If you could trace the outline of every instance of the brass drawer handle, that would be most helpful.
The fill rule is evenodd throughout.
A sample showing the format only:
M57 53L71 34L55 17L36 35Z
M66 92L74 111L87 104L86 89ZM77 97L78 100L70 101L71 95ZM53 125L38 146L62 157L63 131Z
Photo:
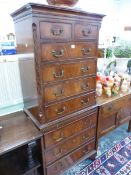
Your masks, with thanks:
M64 139L64 135L63 132L60 132L60 136L57 140L54 136L55 141L58 142Z
M59 50L61 51L52 50L51 52L53 56L57 58L60 57L64 56L64 49Z
M91 52L91 48L82 48L81 50L83 54L83 55L87 55Z
M87 147L84 151L83 149L83 153L86 154L90 151L89 150Z
M85 84L87 83L81 85L81 87L82 90L85 90L89 88L89 83Z
M82 30L83 36L89 36L92 32L90 27Z
M59 157L63 152L62 148L58 150L55 150L54 152L55 156Z
M90 98L81 100L81 104L83 105L87 105L89 103L89 99Z
M51 32L54 36L60 36L63 32L64 30L61 28L53 28L52 27Z
M64 113L66 108L65 105L63 108L59 109L56 110L58 116L59 115L60 115Z
M62 71L58 73L54 72L53 71L54 78L62 78L64 75L64 70L60 70Z
M86 67L82 67L81 70L84 74L85 73L89 71L90 67L88 66L84 66Z
M57 92L54 92L55 97L59 97L64 95L64 90L62 89Z
M87 136L83 135L82 137L82 141L84 141L89 138L88 134Z

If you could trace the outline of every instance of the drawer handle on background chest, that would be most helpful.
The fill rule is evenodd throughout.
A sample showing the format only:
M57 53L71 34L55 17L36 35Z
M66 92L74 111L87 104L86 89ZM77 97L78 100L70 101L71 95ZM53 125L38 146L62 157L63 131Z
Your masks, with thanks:
M58 36L62 34L64 30L61 28L52 28L51 31L52 34L56 36Z
M89 102L89 97L88 99L82 100L81 99L81 104L84 105L88 104Z
M64 75L64 70L60 70L62 71L58 73L54 72L53 71L54 78L62 78Z
M57 142L58 142L64 139L64 135L63 132L60 132L60 137L56 139L54 136L54 140Z
M62 89L56 92L54 92L55 97L59 97L63 95L64 95L64 90Z
M51 52L53 56L57 58L60 57L64 56L64 49L62 49L59 51L57 51L53 49Z
M82 48L81 50L83 54L83 55L87 55L91 52L91 48Z
M113 105L111 103L110 106L108 108L109 111L113 109Z
M89 83L84 83L86 84L82 84L81 87L82 90L85 90L89 88Z
M84 66L86 67L82 67L81 70L84 74L85 73L88 72L90 67L88 66Z
M56 109L57 115L60 115L64 113L66 108L65 105L64 107L60 109Z
M83 29L82 34L83 32L83 36L89 36L90 33L91 35L92 30L91 32L91 28L86 28L88 29Z

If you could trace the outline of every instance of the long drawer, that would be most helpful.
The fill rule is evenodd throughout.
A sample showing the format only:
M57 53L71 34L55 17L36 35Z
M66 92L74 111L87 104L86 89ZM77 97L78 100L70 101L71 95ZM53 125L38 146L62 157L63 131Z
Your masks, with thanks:
M95 77L90 77L77 80L69 81L65 81L64 83L60 83L58 84L45 86L44 91L44 99L45 103L47 103L58 100L62 99L66 97L70 97L81 93L86 92L93 90L95 91L96 85L96 77L94 76Z
M81 43L83 42L79 43L67 43L69 44L64 43L50 44L42 44L41 48L42 60L45 61L59 61L71 59L89 58L93 58L97 56L97 43L95 42L85 42Z
M79 97L75 98L62 102L56 103L58 104L53 104L49 106L45 107L45 111L46 121L47 122L60 118L70 113L83 109L83 108L91 106L96 104L96 97L95 92L91 92L91 93L86 94Z
M87 128L92 128L96 126L97 122L97 112L94 113L85 115L85 116L81 118L71 122L65 125L64 125L60 128L53 130L49 132L46 132L44 135L45 147L46 149L51 147L51 146L56 144L59 143L65 139L67 139L75 134L80 132Z
M69 79L82 76L91 75L96 75L96 61L95 59L91 59L87 61L74 62L70 62L64 63L63 64L59 62L54 64L49 64L45 66L41 69L43 81L44 83L56 81Z
M46 150L45 154L46 164L50 164L51 163L68 153L72 151L81 145L90 140L95 138L96 132L96 127L92 127L94 128L89 128L85 130L79 134L68 139L69 140L64 141L58 145L53 148L49 149L50 150Z
M84 157L88 157L88 154L94 151L92 150L95 150L95 142L93 139L92 141L86 144L73 152L69 154L61 159L57 161L53 164L49 166L46 168L47 172L47 175L57 175L63 172L75 163Z

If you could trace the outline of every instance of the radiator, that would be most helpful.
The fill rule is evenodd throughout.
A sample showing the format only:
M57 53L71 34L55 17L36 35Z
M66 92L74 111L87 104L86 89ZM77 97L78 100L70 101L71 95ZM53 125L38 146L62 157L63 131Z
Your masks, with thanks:
M37 92L36 85L34 61L34 57L33 54L18 54L20 55L0 56L0 115L1 115L14 112L20 110L22 110L24 106L23 102L24 100L24 103L27 103L32 106L37 104ZM23 87L28 87L29 88L25 88ZM23 93L21 91L24 90ZM22 89L22 87L24 88L24 89ZM22 81L22 86L21 84ZM21 73L21 77L20 75Z
M2 57L5 59L0 58L0 109L2 109L2 108L23 103L22 93L20 80L20 76L18 62L19 61L15 60L15 55L14 58L14 62L13 59L8 61L8 57Z

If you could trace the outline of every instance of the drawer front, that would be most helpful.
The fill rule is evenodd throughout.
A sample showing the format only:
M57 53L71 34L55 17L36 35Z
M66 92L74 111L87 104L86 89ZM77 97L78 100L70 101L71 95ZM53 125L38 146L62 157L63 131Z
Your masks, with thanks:
M113 103L113 101L110 103L106 104L101 107L101 112L103 117L104 115L106 118L106 115L110 115L111 114L116 113L116 111L118 111L120 109L122 101L121 100L117 100L115 101Z
M94 113L88 116L85 116L85 117L79 120L77 120L73 122L68 124L69 125L63 126L63 127L51 132L49 132L45 134L44 135L45 145L46 149L55 144L59 143L65 139L66 139L72 136L77 133L78 133L87 128L92 128L96 126L97 122L97 113Z
M81 58L96 57L97 53L97 43L95 42L88 42L84 43L73 43L65 44L61 43L53 44L43 44L42 47L42 60L45 61L56 61L70 59L78 58L79 59Z
M45 108L46 117L46 121L48 122L59 118L64 116L68 114L79 110L90 106L96 104L96 101L95 92L91 93L90 93L86 95L78 97L79 98L72 99L64 102L60 102L56 104L49 106Z
M95 141L93 141L88 144L86 144L80 148L76 150L72 153L55 162L55 163L47 167L47 175L57 175L63 172L79 160L83 158L83 157L89 155L87 154L95 149Z
M74 33L76 41L78 39L97 39L98 37L98 26L96 25L90 24L86 24L82 23L84 24L75 24L75 29Z
M80 146L82 144L83 144L88 141L95 138L96 129L95 127L93 128L90 129L90 128L83 132L78 135L71 138L61 144L58 145L60 146L57 146L49 150L47 150L45 154L46 154L46 163L48 164L54 161L63 156L69 152Z
M61 63L46 65L44 68L43 66L42 72L43 82L47 83L48 82L63 80L64 80L77 77L89 75L95 75L96 73L96 60L87 60L89 61L84 61L77 63L79 62L74 63L70 63L60 64Z
M96 78L94 77L88 77L90 78L86 78L75 81L66 81L63 83L55 85L46 86L44 90L45 91L44 95L44 99L45 103L49 103L49 102L65 98L66 97L70 97L76 95L80 93L87 92L93 90L95 90L96 86Z
M71 28L72 28L71 24L67 23L51 22L40 22L40 34L42 39L45 39L45 43L47 39L48 40L70 40L71 38L72 33L71 30L72 32Z

